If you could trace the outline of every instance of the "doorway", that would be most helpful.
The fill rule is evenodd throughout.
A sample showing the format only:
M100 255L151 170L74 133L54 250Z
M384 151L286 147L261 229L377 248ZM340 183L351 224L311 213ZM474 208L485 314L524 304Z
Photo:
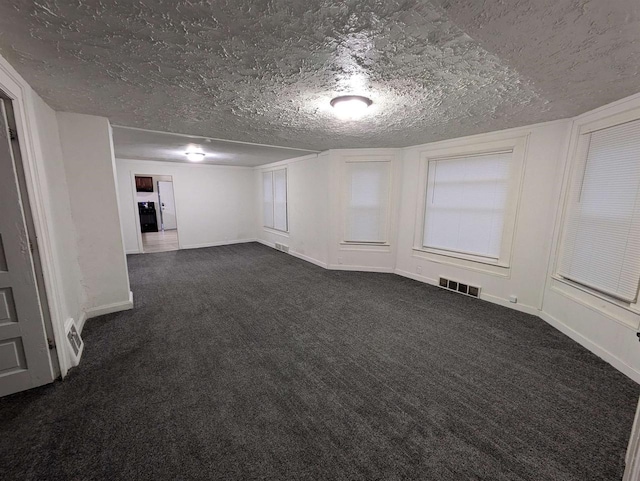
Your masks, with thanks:
M142 251L148 253L174 251L179 249L178 226L173 185L173 179L171 175L162 175L138 174L134 176L136 189L136 206L138 210Z

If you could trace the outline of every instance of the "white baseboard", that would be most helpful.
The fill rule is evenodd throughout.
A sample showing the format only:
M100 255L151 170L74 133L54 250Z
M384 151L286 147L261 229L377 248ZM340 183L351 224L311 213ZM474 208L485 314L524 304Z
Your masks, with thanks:
M130 290L128 300L104 305L92 308L85 310L85 320L82 324L88 319L103 315L126 310L132 309L134 305L133 300L133 294Z
M298 252L291 250L289 250L288 254L305 261L326 269L328 268L327 263ZM268 247L275 249L275 243L261 239L255 239L255 241Z
M481 291L480 299L525 313L538 316L540 312L537 308L523 304L513 303L506 299L484 293ZM393 272L401 276L409 278L435 286L439 288L439 284L438 280L399 269L397 269Z
M565 324L556 318L545 312L539 312L539 317L543 320L593 353L636 382L640 384L640 372L627 364L618 357L584 336Z
M125 251L126 256L127 255L132 254L139 254L142 252L138 249L132 249L134 250L129 250Z
M275 243L273 243L259 238L255 241L266 246L273 248L275 248Z
M405 277L421 282L436 286L438 285L438 281L434 279L415 273L410 272L399 269L395 269L393 272L403 277Z
M535 307L523 304L517 303L513 303L506 299L491 295L482 293L481 290L480 298L489 302L519 311L524 313L529 314L540 317L540 310Z
M211 247L215 247L220 246L237 244L254 242L257 240L253 238L248 239L230 240L199 244L185 245L181 245L179 249L191 249Z
M327 270L327 263L318 260L309 256L300 253L295 251L294 251L289 250L289 254L300 259L308 262L323 268Z

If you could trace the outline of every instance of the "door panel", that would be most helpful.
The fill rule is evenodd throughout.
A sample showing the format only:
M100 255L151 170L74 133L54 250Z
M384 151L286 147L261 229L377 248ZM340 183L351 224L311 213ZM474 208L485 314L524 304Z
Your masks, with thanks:
M0 99L0 310L0 397L9 394L47 383L53 381L53 372L36 283L35 273L14 163L7 120L6 100Z
M177 229L177 223L173 187L172 182L166 181L158 181L158 189L161 207L162 221L164 230L170 230Z

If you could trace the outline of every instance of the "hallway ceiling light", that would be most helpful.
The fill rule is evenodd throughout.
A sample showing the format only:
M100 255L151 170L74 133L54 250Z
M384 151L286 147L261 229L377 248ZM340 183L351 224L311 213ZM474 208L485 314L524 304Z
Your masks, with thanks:
M330 103L335 110L336 114L340 118L350 120L355 120L361 118L367 111L368 107L372 105L372 100L366 97L353 95L348 95L344 96L340 96L332 99Z
M184 154L186 154L188 160L194 162L199 162L203 160L205 156L205 153L201 151L188 151Z

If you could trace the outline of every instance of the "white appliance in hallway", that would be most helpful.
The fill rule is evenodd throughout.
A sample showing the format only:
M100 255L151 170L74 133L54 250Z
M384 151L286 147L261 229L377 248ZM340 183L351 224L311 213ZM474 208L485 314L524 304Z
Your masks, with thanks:
M173 183L169 181L158 181L158 191L160 206L162 229L165 230L172 230L177 229L177 223L173 187Z
M27 218L29 214L26 196L21 202L21 194L19 186L20 158L14 158L9 119L10 106L6 100L0 98L0 204L2 208L0 215L0 397L38 386L53 381L53 374L42 310L37 285L34 260L35 248L28 236Z

